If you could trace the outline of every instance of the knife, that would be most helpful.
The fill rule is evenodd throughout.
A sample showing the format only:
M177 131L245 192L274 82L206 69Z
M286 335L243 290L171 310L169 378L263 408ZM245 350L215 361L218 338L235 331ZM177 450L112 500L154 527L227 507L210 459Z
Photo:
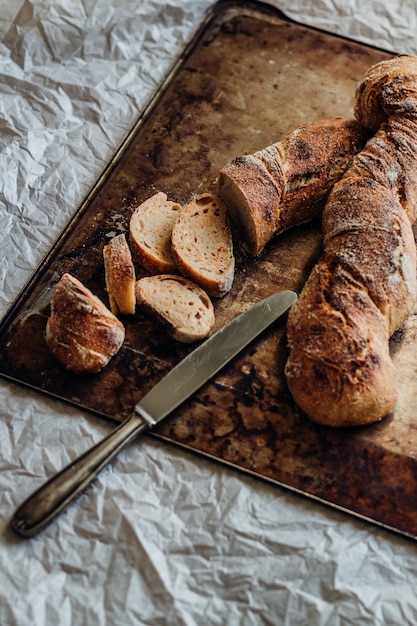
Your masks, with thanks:
M99 472L116 456L119 451L140 434L154 427L187 399L273 322L288 310L297 299L295 292L286 290L279 292L258 302L235 318L197 347L164 377L138 402L130 416L126 419L106 437L58 473L32 494L16 511L11 521L11 527L18 534L24 537L33 537L42 530L74 499L91 483Z

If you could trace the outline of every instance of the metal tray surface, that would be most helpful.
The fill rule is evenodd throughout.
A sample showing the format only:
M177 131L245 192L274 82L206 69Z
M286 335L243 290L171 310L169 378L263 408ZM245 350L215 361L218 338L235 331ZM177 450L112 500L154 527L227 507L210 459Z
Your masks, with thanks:
M337 116L352 117L356 84L370 65L393 54L292 22L275 9L261 3L226 1L216 4L131 132L0 326L0 374L114 421L123 419L153 384L193 348L172 341L160 326L140 312L123 320L126 326L126 344L99 375L77 376L62 369L49 354L44 336L52 288L65 270L74 274L107 303L101 250L111 236L127 231L130 215L136 206L158 190L165 191L170 198L183 204L195 194L215 190L218 170L234 156L256 151L278 141L301 123ZM377 424L361 428L336 430L314 425L296 409L287 388L283 371L286 358L285 318L275 324L154 432L157 436L410 537L417 538L417 433L414 415L417 402L417 358L415 354L417 318L415 313L391 339L392 354L398 370L400 396L397 411ZM273 240L258 260L247 258L236 244L237 269L232 292L215 303L217 329L249 305L283 288L299 291L321 251L320 221L297 227ZM138 278L145 272L137 267Z

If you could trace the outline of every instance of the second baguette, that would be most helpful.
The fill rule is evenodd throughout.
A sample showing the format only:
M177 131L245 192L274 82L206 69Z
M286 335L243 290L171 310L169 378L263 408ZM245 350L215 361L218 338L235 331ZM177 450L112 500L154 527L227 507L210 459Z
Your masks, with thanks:
M124 233L123 233L112 238L109 242L103 249L103 257L105 269L105 278L111 312L116 315L119 313L124 314L134 314L136 305L135 292L135 271L131 256L130 250Z
M289 356L286 366L287 381L295 402L314 421L327 426L355 426L375 422L395 409L398 392L395 367L389 352L389 337L405 320L412 311L416 297L416 249L412 227L417 215L416 175L417 169L417 58L403 55L370 68L357 90L356 113L362 121L383 120L379 129L353 161L352 165L331 192L323 212L323 255L311 274L289 315L287 329Z

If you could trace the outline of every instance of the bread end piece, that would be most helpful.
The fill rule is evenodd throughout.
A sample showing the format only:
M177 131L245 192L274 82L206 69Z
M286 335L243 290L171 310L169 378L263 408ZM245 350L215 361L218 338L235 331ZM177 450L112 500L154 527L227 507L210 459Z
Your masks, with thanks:
M156 275L139 279L136 284L136 293L137 303L164 325L175 340L185 343L190 343L202 340L210 333L215 320L214 307L208 295L198 286L184 277L177 275Z
M124 340L125 330L120 320L111 313L101 300L97 297L76 278L68 273L64 273L55 286L51 301L51 312L46 325L46 342L52 354L65 368L76 373L96 373L102 369L119 350Z
M218 193L228 210L232 224L238 234L240 240L250 254L258 255L275 233L279 220L280 204L284 186L283 172L278 169L280 173L278 179L272 177L261 158L256 154L237 157L220 170L218 181ZM277 157L278 167L280 162Z
M109 242L103 249L103 256L105 271L105 276L106 288L108 293L111 312L115 315L119 313L124 314L134 314L136 306L135 287L135 271L129 247L126 240L124 233L123 233L112 238Z

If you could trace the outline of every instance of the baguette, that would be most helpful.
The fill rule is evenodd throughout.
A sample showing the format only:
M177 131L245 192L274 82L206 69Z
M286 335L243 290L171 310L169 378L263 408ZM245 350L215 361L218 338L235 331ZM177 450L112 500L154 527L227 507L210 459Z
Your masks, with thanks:
M135 270L132 260L131 253L124 234L120 234L112 238L109 242L103 249L103 256L105 271L105 279L111 312L115 315L119 313L124 314L134 314L136 306L135 287Z
M152 274L165 273L177 273L177 268L171 250L171 235L173 226L182 208L180 204L168 200L165 192L158 192L137 207L131 216L129 228L130 232L130 242L133 254L142 267Z
M207 294L198 286L184 277L176 275L156 275L139 279L136 284L136 293L137 303L164 325L175 340L185 343L191 343L205 338L210 332L215 320L213 304Z
M235 158L220 171L218 180L219 194L229 211L231 218L247 250L254 255L258 255L273 236L301 223L306 222L320 214L329 191L351 163L352 158L364 145L368 135L363 125L354 119L334 118L300 126L283 140L253 154Z
M57 360L69 370L76 373L96 373L101 370L118 351L124 341L125 331L123 324L107 308L102 301L98 298L76 278L68 273L64 273L56 285L51 300L51 311L46 326L46 342L51 352Z
M355 426L375 422L393 411L397 402L396 371L389 352L389 338L410 314L416 298L416 250L412 228L417 210L417 57L401 55L371 67L357 88L355 114L359 121L375 133L331 192L323 212L323 255L309 277L297 301L290 311L288 322L289 357L286 366L287 381L295 402L312 420L327 426Z
M206 193L194 198L184 207L176 221L172 230L172 250L176 265L181 273L201 287L209 295L213 297L221 297L230 291L233 284L235 265L232 236L227 216L226 208L219 198L212 194Z

